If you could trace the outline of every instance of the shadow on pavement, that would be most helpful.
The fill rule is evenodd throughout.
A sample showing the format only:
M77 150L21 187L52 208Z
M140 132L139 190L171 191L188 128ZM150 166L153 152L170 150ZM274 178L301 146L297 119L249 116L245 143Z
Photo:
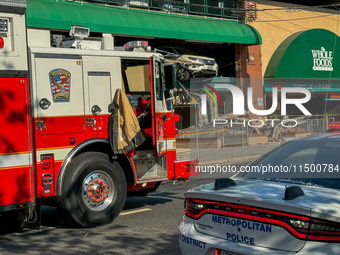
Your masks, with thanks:
M15 242L9 237L3 236L0 241L0 254L22 254L26 253L33 254L63 253L68 254L143 254L155 255L159 254L166 255L175 255L180 254L178 242L178 235L169 235L165 230L158 233L152 233L153 237L149 236L146 232L142 232L126 231L128 227L117 225L109 226L111 231L116 232L114 237L107 235L107 228L100 227L89 229L68 229L67 233L50 230L44 230L27 233L23 232L15 236Z
M68 227L63 223L63 219L54 207L50 206L42 206L42 225L41 230L35 230L24 228L19 231L4 231L0 229L0 254L22 254L26 253L33 254L61 253L70 254L141 254L155 255L157 254L168 255L175 255L180 254L177 234L170 234L166 228L158 227L153 227L151 223L147 227L142 224L132 224L132 227L125 223L125 219L120 220L119 218L111 224L88 229L84 228ZM160 197L152 197L153 192L150 196L139 198L127 198L123 211L155 206L155 205L171 203L173 199L166 196ZM137 215L130 217L138 222ZM165 194L171 196L172 193Z

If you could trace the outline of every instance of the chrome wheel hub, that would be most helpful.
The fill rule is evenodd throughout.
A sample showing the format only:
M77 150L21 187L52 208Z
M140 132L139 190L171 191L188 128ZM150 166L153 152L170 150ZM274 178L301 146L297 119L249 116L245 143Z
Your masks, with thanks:
M185 78L185 70L182 68L178 70L178 78L183 79Z
M114 195L114 186L112 178L106 173L102 171L98 170L91 173L84 179L82 187L83 195L83 201L85 205L89 208L94 211L99 211L103 210L110 205L113 199Z

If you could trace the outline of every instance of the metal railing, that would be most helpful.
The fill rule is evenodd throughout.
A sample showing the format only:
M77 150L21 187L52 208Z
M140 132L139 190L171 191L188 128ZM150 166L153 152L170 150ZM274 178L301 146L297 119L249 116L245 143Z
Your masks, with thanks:
M213 128L212 125L208 125L201 127L196 128L193 126L184 130L179 130L179 132L176 136L176 138L189 138L192 140L192 144L196 144L196 136L199 142L209 138L212 140L217 139L221 139L221 147L238 146L245 146L249 145L249 135L255 132L247 125L241 125L241 123L237 124L233 124L233 126L227 124L225 125L219 125ZM326 118L320 118L308 119L302 120L297 122L297 126L292 128L283 128L278 137L278 140L282 140L291 139L304 135L327 132L328 128L328 123L332 122L336 119L333 117L328 117ZM271 132L260 132L263 134L268 133L268 141L272 141L271 137L274 130L272 127Z
M243 146L248 145L249 137L249 128L247 124L246 126L240 125L233 125L232 127L228 125L224 128L228 128L228 132L223 132L221 137L222 139L221 143L222 147L235 146Z
M327 117L329 118L325 118L307 119L308 120L298 122L296 129L303 131L311 131L312 134L326 132L328 128L328 123L336 121L334 117Z
M334 116L334 120L339 121L340 119L340 105L338 105L336 106L328 111L327 110L327 114L333 115Z
M152 10L158 10L173 13L179 13L199 15L205 16L222 17L220 18L239 19L238 5L237 1L223 0L179 0L175 1L171 0L80 0L83 2L87 2L103 4L108 5L116 5L128 7L132 7L145 9Z
M189 128L182 130L178 130L178 135L177 133L176 138L197 138L195 137L202 138L216 138L221 137L221 136L223 133L228 131L228 128L229 127L220 125L219 127L212 127L212 125L208 125L206 126L197 128L193 126Z
M207 126L195 128L196 127L191 127L184 130L179 130L179 132L176 136L176 138L188 138L192 139L193 143L195 143L196 136L200 142L201 138L205 139L209 138L212 139L221 139L221 147L232 146L241 146L248 145L248 136L249 130L248 126L239 125L235 125L231 128L230 125L219 125L213 128L211 125L207 125Z

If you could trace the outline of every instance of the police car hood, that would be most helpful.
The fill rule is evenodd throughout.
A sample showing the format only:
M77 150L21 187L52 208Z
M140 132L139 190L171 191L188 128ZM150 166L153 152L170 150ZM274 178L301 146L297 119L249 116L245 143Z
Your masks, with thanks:
M301 185L279 182L261 180L242 178L234 178L236 185L225 189L218 190L214 190L214 183L204 185L188 190L185 194L186 197L225 202L269 209L279 211L283 211L301 215L311 216L317 218L339 222L340 220L340 190L313 186ZM300 186L304 193L303 195L291 200L284 200L285 189L290 186Z
M306 234L297 232L290 227L282 217L290 217L293 221L297 218L307 222L310 216L336 221L340 221L340 191L325 188L270 181L246 179L233 179L237 185L227 188L214 191L215 183L200 186L190 190L185 194L187 203L196 203L196 205L206 206L201 213L191 217L195 218L194 223L195 229L200 233L227 240L231 251L233 246L239 243L248 249L255 246L292 252L297 252L302 249L306 241ZM305 194L290 200L283 200L286 186L300 186ZM247 252L243 254L248 254L252 252Z

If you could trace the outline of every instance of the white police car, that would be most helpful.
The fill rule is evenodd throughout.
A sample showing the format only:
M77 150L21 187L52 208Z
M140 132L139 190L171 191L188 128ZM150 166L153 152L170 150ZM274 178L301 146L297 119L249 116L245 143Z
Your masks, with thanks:
M194 255L198 254L211 255L272 254L318 254L340 254L340 132L329 132L327 133L310 136L288 142L261 157L249 165L245 169L250 172L241 177L218 179L213 183L200 186L185 192L185 214L179 226L179 239L182 255Z

